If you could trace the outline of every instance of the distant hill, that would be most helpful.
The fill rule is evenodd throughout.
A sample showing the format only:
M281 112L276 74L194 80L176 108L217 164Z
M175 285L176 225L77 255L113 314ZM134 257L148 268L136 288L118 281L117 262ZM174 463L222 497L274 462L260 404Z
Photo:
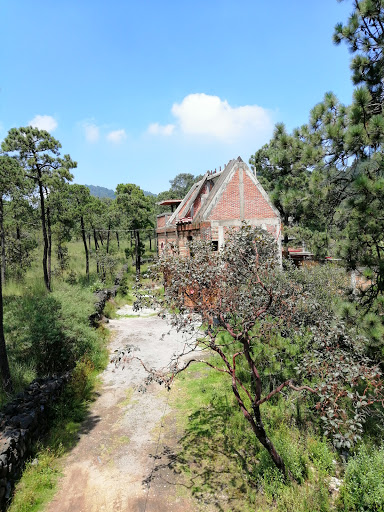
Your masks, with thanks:
M104 187L91 185L84 185L89 188L90 192L91 195L96 197L103 198L107 197L108 198L114 199L115 197L114 191L110 189Z
M103 198L107 197L113 199L115 198L115 194L113 190L104 187L91 185L84 185L89 188L91 195L96 197ZM145 191L143 191L145 196L154 196L156 195L151 192Z

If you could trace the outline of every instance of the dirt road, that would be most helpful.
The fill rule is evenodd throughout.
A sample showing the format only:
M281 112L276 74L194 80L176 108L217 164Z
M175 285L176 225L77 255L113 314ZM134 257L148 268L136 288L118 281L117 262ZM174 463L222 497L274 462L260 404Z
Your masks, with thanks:
M92 407L90 415L83 427L79 442L64 462L64 475L59 484L59 489L54 499L46 508L46 512L172 512L196 510L192 503L178 495L177 476L165 463L159 471L158 459L164 448L162 442L164 427L164 418L169 412L167 393L159 384L151 384L144 393L143 384L146 374L141 364L135 360L117 369L110 363L102 375L103 385L98 398ZM161 334L169 329L164 321L155 316L144 318L121 318L109 321L113 336L110 348L112 352L129 344L135 347L137 355L149 366L159 368L165 366L175 352L181 350L183 345L182 336L175 332L160 341Z

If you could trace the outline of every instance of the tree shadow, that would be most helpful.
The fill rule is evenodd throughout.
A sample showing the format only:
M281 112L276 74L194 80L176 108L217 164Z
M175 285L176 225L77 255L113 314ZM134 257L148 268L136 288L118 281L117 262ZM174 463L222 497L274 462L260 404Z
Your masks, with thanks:
M213 507L219 511L224 511L229 509L234 512L241 512L244 508L244 503L249 501L249 494L256 490L257 461L258 448L245 429L235 427L231 420L233 415L233 408L227 404L217 402L206 408L202 408L189 416L187 425L182 435L175 435L173 418L168 418L165 428L167 432L164 439L164 443L161 451L151 456L154 463L151 471L142 483L147 486L166 485L173 485L185 488L201 504Z

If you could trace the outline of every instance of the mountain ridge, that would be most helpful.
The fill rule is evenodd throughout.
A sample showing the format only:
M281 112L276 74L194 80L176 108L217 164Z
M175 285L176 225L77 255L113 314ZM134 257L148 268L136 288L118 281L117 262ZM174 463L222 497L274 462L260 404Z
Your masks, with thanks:
M113 199L115 198L115 194L114 190L106 188L106 187L85 184L85 185L90 191L91 195L96 197L103 198L107 197ZM152 192L146 191L143 190L144 195L147 196L156 196Z

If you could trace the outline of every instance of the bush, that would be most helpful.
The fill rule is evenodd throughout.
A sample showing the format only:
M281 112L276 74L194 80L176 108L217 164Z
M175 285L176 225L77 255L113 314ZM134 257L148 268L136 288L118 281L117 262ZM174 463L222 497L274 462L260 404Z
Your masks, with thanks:
M71 380L68 386L67 392L76 400L86 400L90 398L94 385L94 366L87 356L85 356L79 361L78 361L72 373Z
M345 475L344 483L340 490L339 509L348 512L384 512L384 444L381 448L375 451L369 451L364 445L356 456L349 460L346 470Z
M38 376L60 372L73 368L76 362L87 354L96 368L100 368L103 364L105 358L102 346L103 342L101 334L90 327L88 318L94 308L94 299L91 291L72 286L61 282L60 288L49 294L45 292L39 295L26 294L22 297L7 298L7 305L5 319L5 327L11 361L18 361L23 364L27 363L35 368Z

